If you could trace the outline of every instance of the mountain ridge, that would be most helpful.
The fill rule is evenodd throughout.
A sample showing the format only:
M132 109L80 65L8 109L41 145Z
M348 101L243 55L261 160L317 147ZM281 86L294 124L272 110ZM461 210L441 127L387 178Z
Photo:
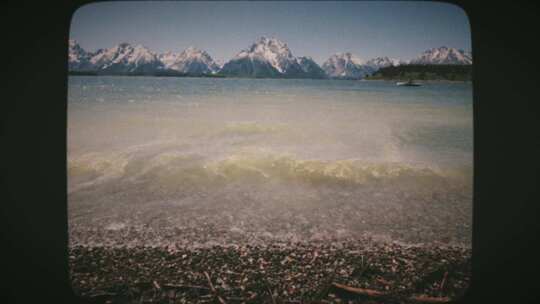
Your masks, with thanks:
M175 53L170 51L162 54L159 54L158 57L164 65L165 69L177 71L181 73L197 75L216 73L219 69L219 67L209 54L205 51L191 46L180 53Z
M459 49L443 46L429 49L410 61L410 64L466 64L472 64L472 54Z
M84 50L75 39L69 39L68 68L70 72L92 75L101 75L105 74L138 75L205 76L263 78L306 78L361 79L371 76L381 68L411 64L418 65L430 65L445 64L468 65L472 64L472 57L470 53L453 48L443 46L426 50L408 62L403 60L382 56L364 60L360 57L350 52L335 53L320 65L308 56L295 57L286 43L274 37L268 37L262 36L246 48L242 50L229 60L218 63L205 51L191 46L180 52L169 51L161 53L155 53L146 47L123 42L110 48L102 49L91 52Z

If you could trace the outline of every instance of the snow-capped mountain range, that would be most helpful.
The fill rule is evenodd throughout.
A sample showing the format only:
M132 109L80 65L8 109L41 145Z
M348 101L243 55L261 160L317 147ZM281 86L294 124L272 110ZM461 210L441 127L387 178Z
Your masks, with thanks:
M156 70L163 69L163 63L159 60L157 55L142 45L133 46L127 43L122 43L110 49L101 49L92 55L89 61L91 65L94 69L113 73L149 73Z
M133 46L128 43L123 43L108 49L100 49L94 52L85 51L75 40L69 40L69 50L68 65L70 71L90 71L105 74L152 74L158 72L175 72L188 75L205 75L218 73L225 76L275 78L325 78L360 79L372 74L382 67L395 66L406 64L472 64L471 54L457 49L445 47L435 48L428 50L409 62L387 57L377 57L365 61L350 52L334 54L320 66L310 56L295 57L287 44L275 38L261 37L247 48L241 51L229 61L217 64L208 53L193 47L189 47L181 52L166 52L158 55L142 45Z
M197 75L210 74L218 71L219 67L213 60L207 52L191 47L185 50L180 53L168 52L161 54L156 54L145 47L140 45L133 46L127 43L123 43L108 49L100 49L93 53L87 52L74 40L70 40L69 47L69 69L73 71L93 71L105 74L124 74L134 73L151 74L156 72L169 71L177 72L182 74Z
M460 50L454 48L450 48L443 46L442 47L429 49L424 52L415 59L411 60L410 64L461 64L465 65L472 64L472 57L470 53Z
M381 68L389 66L397 66L406 63L397 59L386 57L378 57L365 61L351 53L347 52L348 53L340 53L332 55L328 60L323 63L323 68L329 77L335 78L354 79L359 79L372 74Z

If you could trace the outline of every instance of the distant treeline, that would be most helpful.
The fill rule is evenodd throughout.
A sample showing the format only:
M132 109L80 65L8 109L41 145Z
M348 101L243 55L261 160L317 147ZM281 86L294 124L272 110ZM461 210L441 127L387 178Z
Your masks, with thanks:
M406 80L410 79L417 80L443 80L466 81L472 80L472 65L400 65L385 67L380 69L370 76L366 76L366 79L399 80ZM221 78L228 77L220 73L212 74L188 74L173 70L165 70L148 72L146 71L120 73L122 72L96 71L78 71L70 70L68 75L100 76L104 75L125 76L147 76L170 77L198 77ZM259 78L257 77L248 77L251 78Z
M71 70L67 73L70 75L83 76L146 76L169 77L199 77L218 78L222 78L226 76L217 74L187 74L172 70L168 70L149 72L128 72L122 73L122 72L90 71L77 71Z
M415 79L418 80L445 80L468 81L472 80L472 65L401 65L397 66L391 66L382 68L366 79L401 80Z

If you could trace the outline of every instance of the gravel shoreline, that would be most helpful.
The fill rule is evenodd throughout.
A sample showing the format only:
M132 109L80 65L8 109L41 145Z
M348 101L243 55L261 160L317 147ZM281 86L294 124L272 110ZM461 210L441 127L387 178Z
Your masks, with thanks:
M70 275L74 292L82 298L97 303L361 303L406 303L444 301L459 299L469 286L471 275L471 248L432 245L424 246L407 246L402 244L354 240L340 242L269 244L265 246L245 245L203 247L199 248L153 247L106 247L72 246L69 250ZM354 287L353 292L347 291L345 287ZM369 295L362 293L367 290Z

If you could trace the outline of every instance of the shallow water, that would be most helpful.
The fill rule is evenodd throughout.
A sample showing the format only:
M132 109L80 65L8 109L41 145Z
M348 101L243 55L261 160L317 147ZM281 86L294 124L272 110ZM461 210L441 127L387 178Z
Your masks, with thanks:
M428 83L421 87L397 87L393 82L371 81L233 79L139 77L93 77L73 76L69 78L68 107L68 207L71 244L150 245L176 244L186 246L201 246L218 244L320 241L366 237L409 243L437 243L470 246L472 210L472 89L469 83Z

